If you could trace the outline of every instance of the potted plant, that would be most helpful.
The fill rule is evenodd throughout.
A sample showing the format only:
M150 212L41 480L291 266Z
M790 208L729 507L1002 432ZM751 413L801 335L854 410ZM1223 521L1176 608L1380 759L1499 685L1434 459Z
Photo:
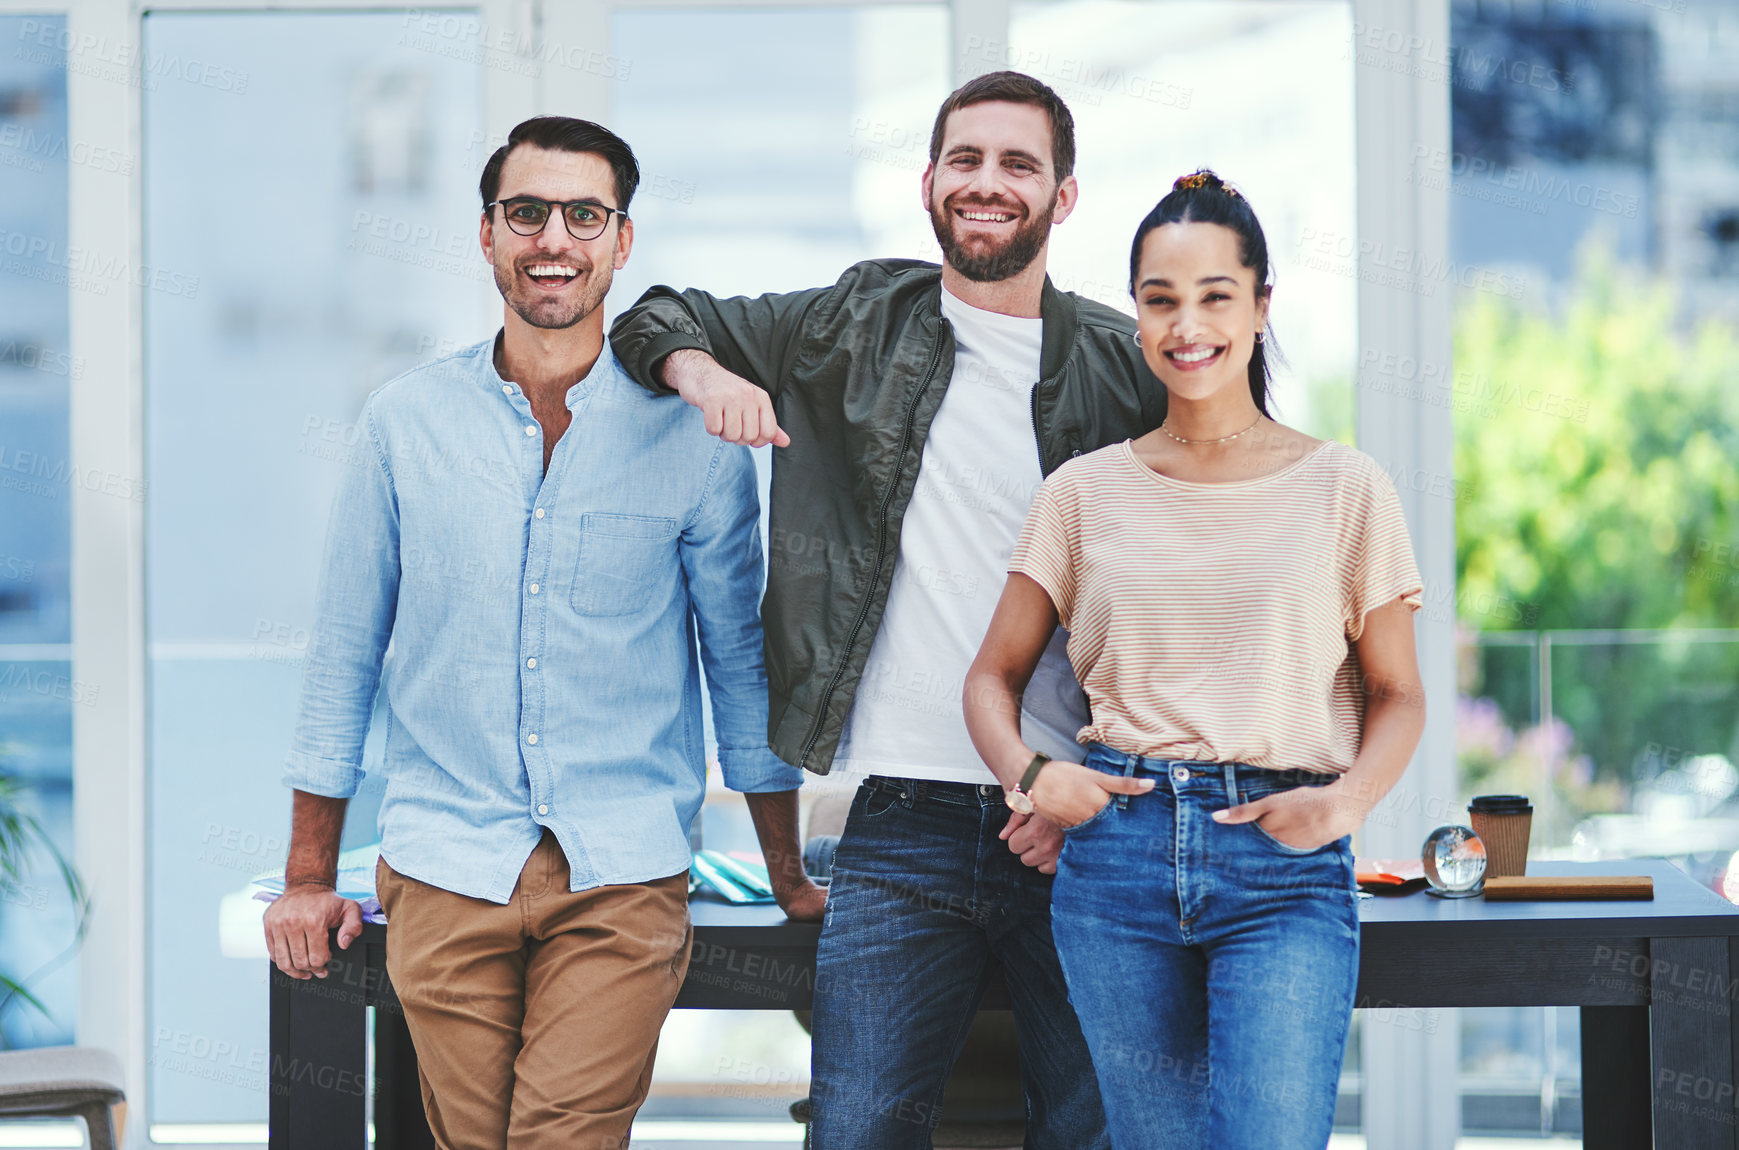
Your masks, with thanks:
M0 757L0 899L16 896L30 873L33 856L40 848L73 902L76 926L70 945L34 970L20 977L0 970L0 1017L17 1001L22 1001L47 1017L50 1011L28 988L32 982L69 960L83 942L89 923L90 898L80 877L24 801L30 790L29 783L7 770ZM0 1046L5 1043L0 1031Z

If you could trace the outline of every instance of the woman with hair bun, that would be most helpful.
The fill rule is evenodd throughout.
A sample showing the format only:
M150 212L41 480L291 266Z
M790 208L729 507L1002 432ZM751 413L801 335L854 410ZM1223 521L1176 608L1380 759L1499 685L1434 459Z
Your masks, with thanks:
M1137 229L1129 261L1142 355L1168 391L1167 416L1155 432L1068 461L1043 483L1010 562L1010 576L965 687L966 720L977 750L1009 790L1009 803L1066 828L1054 891L1053 927L1069 990L1090 1047L1118 1150L1320 1150L1328 1142L1357 975L1359 927L1349 835L1400 777L1422 733L1425 713L1411 621L1423 591L1393 483L1368 455L1285 427L1269 416L1266 330L1271 292L1266 238L1246 198L1205 169L1179 179ZM1050 762L1021 742L1018 699L1058 622L1069 630L1068 655L1092 705L1083 763ZM1119 775L1148 785L1135 795L1113 795L1104 784Z

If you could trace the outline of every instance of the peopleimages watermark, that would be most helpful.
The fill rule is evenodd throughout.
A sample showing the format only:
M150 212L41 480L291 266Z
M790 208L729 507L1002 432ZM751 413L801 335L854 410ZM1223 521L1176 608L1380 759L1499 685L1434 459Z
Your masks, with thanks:
M1180 86L1144 73L1081 58L970 35L961 53L964 62L989 64L1022 72L1043 80L1059 90L1059 94L1074 102L1098 106L1106 95L1118 96L1165 107L1187 110L1193 98L1193 89Z
M128 175L132 174L137 165L136 156L110 147L72 139L66 135L40 132L19 121L0 122L0 165L36 172L44 171L44 161L64 161L99 171Z
M1518 385L1472 369L1449 370L1445 364L1367 347L1360 354L1358 385L1364 391L1385 394L1484 418L1495 418L1503 406L1578 423L1586 423L1590 407L1589 401L1531 385Z
M64 458L54 461L46 454L17 448L0 441L0 487L56 499L61 489L73 487L90 492L107 494L135 502L143 502L146 488L145 480L95 468L79 468Z
M1691 1071L1677 1071L1663 1066L1657 1073L1655 1084L1656 1106L1662 1112L1673 1112L1731 1127L1739 1123L1739 1114L1735 1110L1736 1094L1734 1084Z
M479 251L477 237L473 232L442 229L433 225L364 209L354 211L351 229L353 233L365 232L369 237L426 249L437 254L452 255L466 255Z
M6 272L24 278L35 279L106 296L110 283L125 282L134 286L192 299L198 297L199 277L142 263L136 264L121 256L63 244L54 238L0 229L0 256L8 257L0 265Z
M1064 274L1053 277L1053 285L1060 291L1068 291L1118 310L1130 316L1135 315L1133 299L1127 283L1120 281L1102 281Z
M74 34L66 24L26 18L20 22L14 57L27 62L64 68L70 72L139 87L145 91L154 91L160 79L180 80L201 87L241 95L246 93L249 77L246 71L168 51L149 51L136 44L87 33Z
M35 560L25 559L0 553L0 580L30 583L34 581L37 564Z
M0 882L0 904L18 907L35 911L47 911L51 904L51 889L40 885L25 883Z
M84 378L85 360L70 353L28 341L10 340L0 343L0 367L15 367L76 380Z
M1541 60L1519 59L1454 44L1413 30L1354 21L1351 36L1341 56L1363 66L1469 89L1486 90L1495 83L1506 83L1551 93L1574 91L1575 75ZM1593 0L1579 0L1579 6L1593 7Z
M1705 536L1698 536L1693 547L1692 563L1687 572L1688 578L1713 582L1719 585L1739 586L1739 540L1724 541Z
M1730 541L1720 541L1707 536L1699 536L1694 544L1693 558L1739 569L1739 540Z
M402 14L399 44L415 49L530 76L537 75L542 65L553 65L618 81L628 81L633 61L583 44L568 45L525 28L494 26L477 18L450 11L430 11L411 9Z
M196 862L209 866L251 874L260 872L283 860L288 843L278 837L235 826L208 822Z
M292 624L277 622L257 617L250 637L251 643L247 653L248 657L262 661L301 664L308 651L311 635L307 628Z
M1422 592L1421 608L1426 618L1434 622L1448 622L1491 619L1520 626L1525 629L1537 628L1543 611L1541 604L1516 599L1499 591L1480 588L1470 588L1466 583L1453 580L1443 582L1426 580Z
M97 685L40 667L32 670L32 665L24 662L10 662L0 669L0 699L11 697L14 690L21 690L26 693L86 706L95 706L101 689Z
M1472 264L1460 264L1443 256L1433 256L1411 249L1392 246L1379 240L1359 239L1345 232L1309 227L1302 230L1298 243L1301 264L1312 269L1351 277L1426 296L1434 294L1436 283L1451 282L1465 288L1521 299L1525 292L1527 276Z
M493 282L493 268L482 259L476 234L440 228L424 222L359 209L354 213L347 248L371 256L477 281Z
M637 202L649 197L687 204L694 202L699 186L694 180L642 168L640 183L634 193ZM456 162L468 173L474 175L493 152L506 144L506 133L488 133L475 129L470 135L465 148L455 152Z
M1412 155L1414 169L1421 174L1409 173L1408 180L1439 191L1449 186L1457 193L1544 215L1548 202L1562 202L1625 218L1636 218L1640 209L1640 196L1599 185L1569 175L1515 165L1496 164L1486 158L1415 143ZM1450 183L1442 178L1446 176L1462 182Z

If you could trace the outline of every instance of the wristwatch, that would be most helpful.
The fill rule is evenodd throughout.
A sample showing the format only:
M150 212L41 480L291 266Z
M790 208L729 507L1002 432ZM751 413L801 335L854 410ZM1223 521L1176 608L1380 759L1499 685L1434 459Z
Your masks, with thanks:
M1035 808L1029 792L1044 765L1050 761L1049 756L1040 752L1035 754L1016 787L1005 795L1007 805L1011 811L1022 814L1032 814Z

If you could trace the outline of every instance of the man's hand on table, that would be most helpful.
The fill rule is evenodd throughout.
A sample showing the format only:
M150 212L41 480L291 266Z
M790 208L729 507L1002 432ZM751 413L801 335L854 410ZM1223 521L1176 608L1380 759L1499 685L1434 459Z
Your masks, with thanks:
M775 899L788 918L794 921L815 922L822 921L828 889L806 878L794 887L775 890Z
M793 790L746 793L745 798L757 835L775 900L791 920L798 921L820 921L824 911L826 890L815 883L805 871L799 834L798 791Z
M327 937L333 928L338 928L337 943L344 950L360 935L363 923L359 904L354 900L341 898L331 888L317 885L289 886L266 910L264 925L268 948L277 967L288 976L303 980L313 977L324 978L331 955Z
M1064 841L1063 831L1055 823L1040 815L1014 812L999 835L1024 864L1044 874L1055 874L1057 861Z

